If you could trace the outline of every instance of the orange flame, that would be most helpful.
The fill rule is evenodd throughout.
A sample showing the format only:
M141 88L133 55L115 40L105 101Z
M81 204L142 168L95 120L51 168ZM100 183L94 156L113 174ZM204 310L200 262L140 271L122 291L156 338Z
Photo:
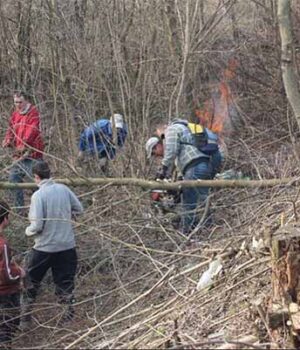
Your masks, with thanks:
M221 136L227 135L232 132L232 112L235 108L233 101L233 96L228 82L235 78L236 74L236 69L238 66L238 61L234 58L230 58L227 66L223 73L223 76L221 81L218 85L214 86L211 92L211 97L203 103L203 109L196 109L195 114L198 118L201 124L210 129Z

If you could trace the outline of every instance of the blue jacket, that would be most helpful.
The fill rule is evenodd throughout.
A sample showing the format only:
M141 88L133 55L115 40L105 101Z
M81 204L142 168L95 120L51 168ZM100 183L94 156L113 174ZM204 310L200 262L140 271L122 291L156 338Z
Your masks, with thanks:
M98 154L99 158L106 157L109 159L114 159L116 151L116 147L113 143L112 130L112 126L110 120L106 119L100 119L95 122L89 126L85 128L80 137L79 150L87 153L93 155ZM124 145L127 134L127 128L125 125L124 128L117 128L117 144L120 148Z

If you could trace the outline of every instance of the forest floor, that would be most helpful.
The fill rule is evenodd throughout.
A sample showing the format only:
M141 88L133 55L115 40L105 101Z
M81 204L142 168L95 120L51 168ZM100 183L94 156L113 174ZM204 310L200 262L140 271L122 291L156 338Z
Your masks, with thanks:
M276 231L279 227L295 220L295 209L299 203L297 188L292 186L285 187L259 188L215 189L211 191L211 206L213 225L210 229L201 229L197 232L198 242L189 242L170 225L170 217L155 209L151 203L149 191L122 186L118 188L104 187L91 189L83 188L75 190L84 204L85 213L75 225L79 262L75 293L77 301L75 305L76 314L74 320L62 328L57 325L64 309L55 300L53 283L50 273L44 280L34 311L34 328L26 333L17 333L13 348L170 348L174 349L199 348L213 348L235 346L239 348L279 348L288 346L288 332L283 330L280 339L275 342L266 321L268 305L272 294L270 249L265 238L266 230ZM16 218L12 222L9 239L21 252L27 250L33 245L24 238L24 219ZM209 287L198 290L197 285L200 277L208 268L210 263L219 258L222 268ZM255 176L242 169L246 175ZM261 240L259 248L254 244ZM287 163L285 169L293 166ZM27 197L29 205L30 190Z

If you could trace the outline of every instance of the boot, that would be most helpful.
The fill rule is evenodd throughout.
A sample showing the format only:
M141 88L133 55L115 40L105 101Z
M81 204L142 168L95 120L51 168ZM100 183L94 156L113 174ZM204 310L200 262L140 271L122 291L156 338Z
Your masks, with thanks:
M32 305L23 305L21 308L21 314L20 323L19 327L22 332L26 332L32 329L33 328L32 311Z
M69 322L74 318L75 312L75 311L72 305L68 305L65 310L59 322L60 325L63 325Z
M32 324L33 322L32 317L33 303L34 301L30 298L24 294L23 294L21 298L21 312L20 323L19 327L21 331L26 332L31 329L32 329L33 325Z
M67 296L61 297L59 302L64 305L65 310L64 310L63 314L58 323L59 326L63 326L67 323L71 321L74 317L75 311L73 305L76 301L73 295L71 296Z

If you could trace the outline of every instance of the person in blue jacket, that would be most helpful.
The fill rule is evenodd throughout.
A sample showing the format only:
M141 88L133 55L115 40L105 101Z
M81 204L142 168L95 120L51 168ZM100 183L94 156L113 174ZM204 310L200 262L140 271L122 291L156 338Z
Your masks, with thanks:
M116 148L124 145L127 135L127 127L123 120L123 116L120 114L114 114L112 118L108 119L100 119L85 128L80 135L78 159L81 161L86 157L91 158L97 158L99 166L104 175L107 175L108 169L108 162L116 157ZM114 143L113 130L113 123L117 134L116 137L116 144Z

